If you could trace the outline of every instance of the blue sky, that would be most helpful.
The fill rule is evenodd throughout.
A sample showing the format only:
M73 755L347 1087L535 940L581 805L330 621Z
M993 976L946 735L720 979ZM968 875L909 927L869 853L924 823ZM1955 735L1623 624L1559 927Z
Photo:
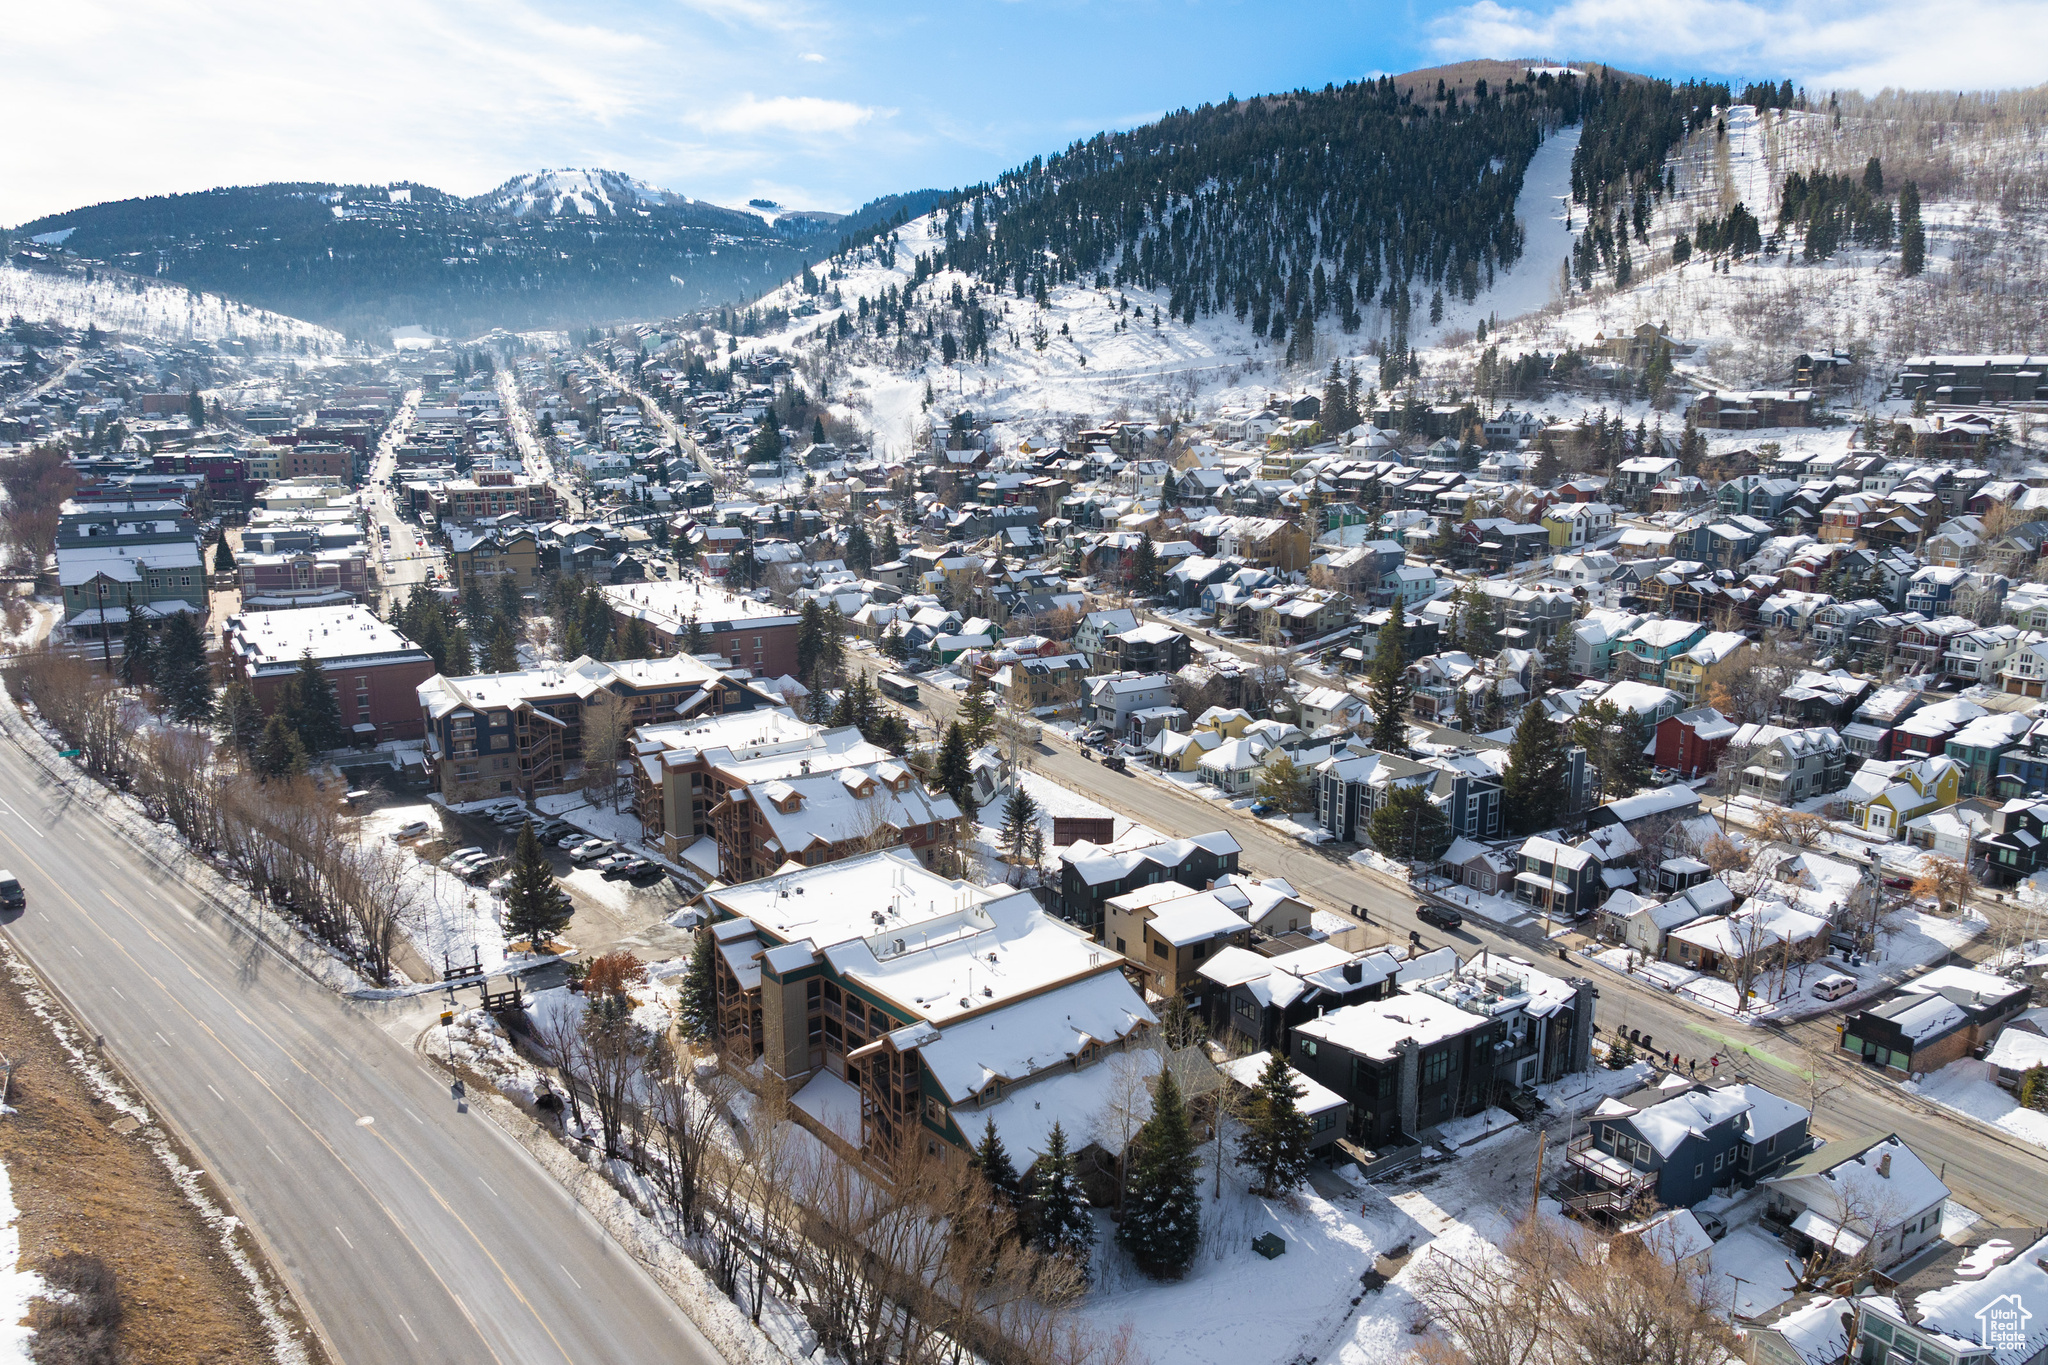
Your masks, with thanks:
M838 4L799 0L355 0L342 6L270 0L0 0L0 32L7 33L10 130L0 142L0 222L15 223L97 200L272 180L418 181L468 195L539 167L605 166L720 203L766 196L794 206L845 210L892 190L970 183L1104 127L1132 126L1173 107L1481 56L1598 60L1663 75L1787 76L1814 88L2005 88L2048 81L2048 2L2026 0L1869 0L1852 7L1760 0L1308 0L971 0Z

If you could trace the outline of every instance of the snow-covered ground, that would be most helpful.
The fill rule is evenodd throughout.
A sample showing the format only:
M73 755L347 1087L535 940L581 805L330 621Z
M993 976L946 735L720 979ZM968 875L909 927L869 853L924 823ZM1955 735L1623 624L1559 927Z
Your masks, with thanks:
M40 1277L31 1270L17 1268L20 1252L20 1239L17 1224L18 1211L11 1195L11 1185L5 1165L0 1165L0 1365L32 1361L33 1330L20 1324L27 1311L29 1300L43 1292Z
M2021 1107L2013 1094L1995 1083L1995 1068L1989 1062L1965 1058L1952 1063L1918 1081L1902 1082L1904 1089L1951 1110L1973 1117L2029 1144L2048 1149L2048 1113Z
M507 962L502 900L480 887L472 886L410 854L422 840L401 849L406 855L400 863L415 896L413 912L402 919L402 929L424 962L438 972L446 961L461 965L479 959L487 972L501 969ZM427 822L431 839L441 829L440 808L428 802L387 805L364 814L358 830L364 840L387 840L391 832L415 821Z
M219 340L238 337L262 349L298 350L301 344L314 353L340 352L349 345L341 334L311 323L180 286L101 270L88 282L82 269L31 270L0 264L0 313L79 330L95 324L102 332L141 335L168 340Z

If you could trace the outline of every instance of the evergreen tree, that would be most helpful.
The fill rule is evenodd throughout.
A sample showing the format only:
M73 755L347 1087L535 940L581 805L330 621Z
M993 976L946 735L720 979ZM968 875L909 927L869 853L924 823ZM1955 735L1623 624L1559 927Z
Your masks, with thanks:
M683 627L682 638L684 652L688 655L694 656L704 651L705 643L704 632L701 622L693 615L686 620Z
M287 722L311 755L339 748L347 739L347 732L342 724L334 686L309 647L302 655L299 668L289 684L288 697L279 710L286 714Z
M516 642L508 623L504 618L499 618L486 652L485 671L491 673L509 673L518 671L519 665Z
M296 777L307 771L309 760L305 747L295 732L291 730L281 710L272 714L266 723L254 754L254 767L259 776L266 780Z
M1405 619L1401 598L1397 593L1390 607L1388 619L1379 632L1369 686L1369 698L1374 717L1372 744L1375 749L1394 754L1406 753L1408 745L1405 713L1412 698L1412 689L1405 676Z
M826 650L824 613L817 598L805 600L801 610L796 643L796 677L806 688L815 691L821 689L820 664Z
M124 684L131 687L140 687L146 684L150 675L151 637L148 630L138 622L131 622L123 638L123 652L119 666L119 674Z
M1045 1255L1069 1260L1086 1277L1096 1235L1062 1126L1056 1119L1048 1138L1046 1150L1036 1164L1032 1190L1038 1210L1032 1243Z
M999 1135L996 1131L991 1117L985 1121L984 1135L970 1157L970 1165L979 1172L993 1193L1006 1202L1014 1202L1020 1192L1018 1173Z
M1174 1280L1187 1272L1199 1249L1201 1204L1199 1189L1199 1165L1182 1096L1170 1069L1165 1069L1156 1082L1152 1116L1139 1131L1126 1158L1131 1166L1116 1240L1149 1276Z
M1140 540L1133 554L1132 569L1132 589L1138 596L1151 596L1159 591L1159 573L1156 548L1149 536Z
M863 521L855 517L848 531L844 553L847 565L853 572L863 577L867 577L875 562L875 548Z
M1298 1107L1296 1088L1285 1059L1277 1052L1270 1055L1245 1115L1245 1127L1238 1144L1237 1161L1257 1174L1253 1192L1268 1197L1286 1197L1307 1179L1312 1125Z
M875 559L877 563L891 563L900 558L901 551L895 524L891 521L884 521L875 550Z
M1575 637L1571 620L1560 623L1558 628L1544 644L1542 656L1542 666L1546 681L1553 685L1562 685L1572 677L1572 647Z
M1001 832L1002 844L1014 862L1022 862L1025 856L1030 834L1036 827L1038 808L1034 800L1020 783L1013 788L1005 804Z
M955 801L963 813L971 818L976 810L971 792L972 778L969 749L964 731L957 720L949 726L940 749L935 774L941 790Z
M997 713L992 690L985 680L977 679L969 688L963 699L956 717L965 731L969 746L978 746L986 742L995 722Z
M264 735L266 720L251 691L240 678L233 678L223 691L216 708L215 723L223 742L231 748L246 761L252 760Z
M544 951L549 940L567 924L572 914L572 905L556 886L553 871L529 820L523 823L514 851L505 894L504 928L509 939L526 940L536 952Z
M1460 621L1461 647L1476 660L1489 657L1495 652L1493 640L1493 624L1490 595L1478 584L1472 584L1467 591L1465 605Z
M213 559L213 570L217 573L226 573L235 571L236 563L225 535L216 543Z
M680 994L680 1024L686 1035L694 1039L708 1038L716 1031L714 943L708 928L699 927L694 936L692 951Z
M1901 274L1908 277L1918 276L1924 270L1926 243L1924 227L1922 223L1920 195L1915 182L1908 180L1900 190L1898 215L1900 227L1901 259Z
M1405 784L1394 788L1371 817L1368 828L1373 844L1383 855L1406 862L1428 864L1439 858L1453 839L1448 819L1420 786Z
M1502 810L1511 833L1529 835L1554 826L1566 808L1570 794L1567 790L1567 742L1560 726L1551 720L1540 698L1526 705L1511 744L1503 781Z
M181 722L205 721L213 715L214 704L211 667L196 619L190 612L177 612L167 619L149 661L152 683L174 718Z

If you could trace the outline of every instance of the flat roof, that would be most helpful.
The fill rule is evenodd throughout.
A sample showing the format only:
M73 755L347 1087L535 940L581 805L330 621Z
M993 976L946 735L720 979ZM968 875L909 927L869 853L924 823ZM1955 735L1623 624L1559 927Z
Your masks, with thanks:
M229 619L224 635L227 648L239 655L252 673L281 672L295 668L307 650L330 668L348 661L387 663L430 660L430 656L395 627L378 619L366 606L309 607L242 613Z

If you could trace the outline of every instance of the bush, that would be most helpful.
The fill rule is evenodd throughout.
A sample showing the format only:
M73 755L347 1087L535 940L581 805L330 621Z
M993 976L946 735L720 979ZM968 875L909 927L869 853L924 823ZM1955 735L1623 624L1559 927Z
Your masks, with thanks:
M27 1321L36 1333L30 1346L35 1365L112 1365L119 1360L118 1331L123 1315L115 1272L98 1257L80 1253L65 1253L49 1258L40 1269L45 1285L66 1295L61 1299L38 1297L30 1302Z

